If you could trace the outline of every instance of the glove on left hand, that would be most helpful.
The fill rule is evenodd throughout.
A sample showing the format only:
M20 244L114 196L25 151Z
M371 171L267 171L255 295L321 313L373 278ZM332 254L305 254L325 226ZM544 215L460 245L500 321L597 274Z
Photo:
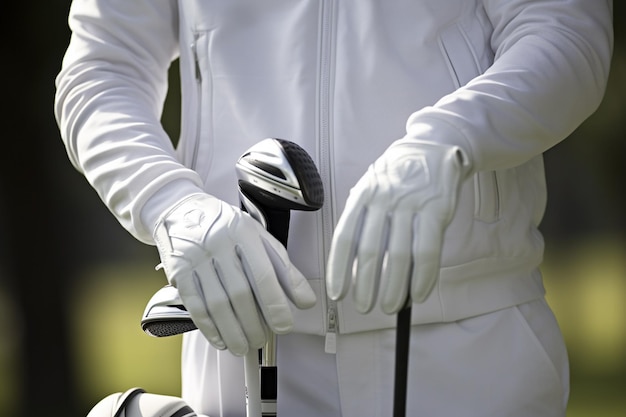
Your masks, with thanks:
M444 233L454 214L461 182L469 172L469 161L464 151L458 147L405 138L394 142L369 168L365 174L352 189L335 231L328 261L327 290L330 298L336 300L345 297L352 282L354 286L353 296L357 311L367 313L372 309L381 290L380 304L383 311L388 314L396 313L405 306L409 289L413 301L422 302L428 297L438 279Z
M258 222L246 213L208 194L198 194L189 197L178 204L161 218L155 230L155 241L169 282L176 288L194 323L211 344L218 349L229 349L234 355L243 355L250 349L260 348L266 341L265 323L274 333L283 334L290 332L293 326L293 316L288 301L298 308L310 308L316 303L316 297L307 280L290 261L286 249Z

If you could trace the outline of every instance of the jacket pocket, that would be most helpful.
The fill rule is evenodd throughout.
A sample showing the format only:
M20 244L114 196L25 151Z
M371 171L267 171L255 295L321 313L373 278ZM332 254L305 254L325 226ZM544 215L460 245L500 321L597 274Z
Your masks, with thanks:
M449 73L455 88L462 87L481 73L478 59L465 32L458 23L454 23L441 31L439 35L439 46L448 67Z
M209 65L208 54L209 35L208 31L195 31L193 34L193 41L191 45L192 61L195 80L195 101L190 109L193 113L194 121L191 127L188 139L189 154L190 167L195 170L204 178L211 164L210 157L213 153L207 148L211 148L213 135L211 130L212 122L211 117L212 111L210 103L212 92L211 93L212 83L210 77L211 73Z
M439 36L439 46L447 64L451 79L457 90L482 73L479 61L466 33L458 23L454 23L443 30ZM494 222L498 220L500 208L500 198L498 186L498 178L495 171L476 173L474 177L474 192L475 198L474 217L478 220L485 222Z
M477 172L474 176L474 190L475 198L474 217L478 220L489 223L497 221L499 217L500 209L500 195L498 181L498 177L496 171Z

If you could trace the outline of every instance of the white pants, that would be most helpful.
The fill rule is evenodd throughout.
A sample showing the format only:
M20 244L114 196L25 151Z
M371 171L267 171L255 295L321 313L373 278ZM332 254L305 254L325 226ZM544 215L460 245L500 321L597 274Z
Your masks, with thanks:
M568 359L563 339L553 314L543 299L452 323L412 326L409 370L407 416L429 417L564 417L569 390ZM337 355L324 353L324 337L296 334L279 337L278 349L279 388L278 397L278 417L388 417L392 414L395 347L395 329L337 336ZM183 354L183 397L197 412L214 417L244 417L245 413L242 359L210 348L199 333L185 335Z

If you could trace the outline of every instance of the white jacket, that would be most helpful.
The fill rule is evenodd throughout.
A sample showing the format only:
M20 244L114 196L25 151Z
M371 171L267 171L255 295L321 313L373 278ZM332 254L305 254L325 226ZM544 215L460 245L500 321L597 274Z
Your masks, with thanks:
M152 245L151 230L159 214L182 197L200 189L237 205L234 163L243 151L266 136L296 141L313 155L324 180L327 204L319 213L293 213L289 248L292 261L310 280L320 299L315 308L297 313L296 330L319 335L329 331L353 332L394 326L396 320L377 311L361 317L350 306L350 297L336 306L325 298L324 269L333 230L351 187L391 142L426 126L431 128L423 139L460 145L470 157L475 173L462 189L457 212L446 234L440 279L430 298L413 308L414 323L451 321L507 307L541 297L544 291L538 267L543 257L543 240L538 228L547 198L541 154L567 136L596 109L603 97L612 49L612 0L321 0L179 0L75 0L69 17L73 35L57 81L56 113L70 160L84 174L122 225L138 239ZM182 122L179 146L176 151L159 123L166 88L168 66L179 56L182 82Z

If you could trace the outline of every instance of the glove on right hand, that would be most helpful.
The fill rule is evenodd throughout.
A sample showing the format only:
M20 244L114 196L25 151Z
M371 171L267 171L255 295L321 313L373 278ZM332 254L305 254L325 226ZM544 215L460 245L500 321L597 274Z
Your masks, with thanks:
M444 233L456 210L456 203L462 182L469 174L470 164L465 152L459 147L406 138L395 142L371 165L366 173L352 189L335 231L328 261L327 284L328 293L331 299L338 300L344 298L350 287L354 287L353 296L357 310L362 313L368 313L378 300L383 311L388 314L396 313L405 306L408 293L414 302L423 302L428 296L438 280Z
M287 298L297 307L303 309L312 307L316 301L315 294L305 278L289 260L286 249L253 218L239 209L207 194L196 194L180 202L159 221L155 230L155 240L169 283L178 289L181 299L196 326L216 349L229 349L234 355L244 355L248 350L261 348L266 341L265 324L276 334L288 333L293 327L293 319Z

